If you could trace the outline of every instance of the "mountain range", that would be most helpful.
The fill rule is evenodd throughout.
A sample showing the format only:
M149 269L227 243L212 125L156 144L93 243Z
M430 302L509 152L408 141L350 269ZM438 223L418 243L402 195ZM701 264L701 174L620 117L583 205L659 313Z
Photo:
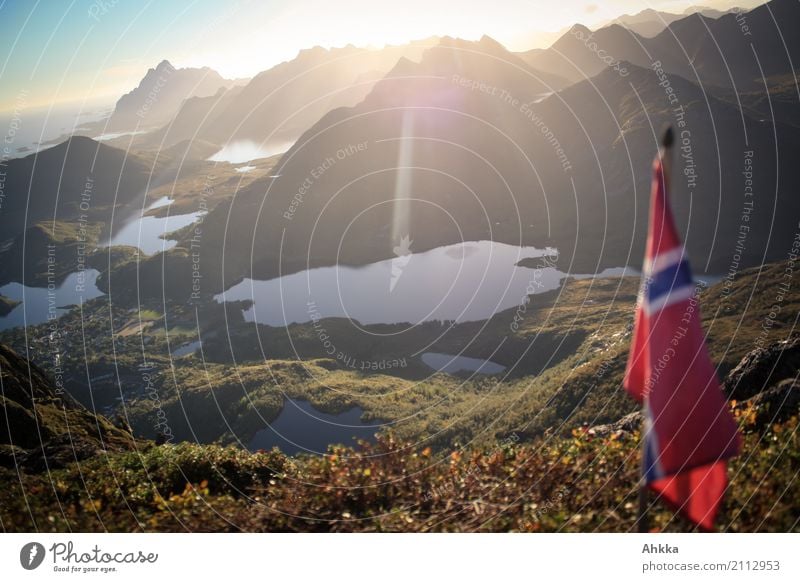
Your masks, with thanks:
M415 253L465 239L559 248L572 273L641 264L649 182L649 164L662 124L671 122L680 132L676 160L683 177L674 183L674 207L689 249L701 269L723 274L737 255L744 266L780 257L795 226L797 177L773 170L798 148L800 111L791 79L792 63L800 61L799 41L777 37L769 26L773 19L800 19L800 5L790 0L776 0L743 14L752 34L745 38L735 13L712 20L696 13L675 21L658 36L646 40L614 23L593 33L577 25L549 49L514 55L488 36L472 42L445 37L374 51L314 48L253 78L248 84L185 100L172 122L133 141L148 163L131 156L123 168L124 152L92 142L81 142L82 155L65 157L72 143L14 162L8 192L25 193L27 181L35 186L27 222L20 219L26 196L20 193L3 214L9 236L52 215L59 186L59 216L71 217L96 150L102 161L96 206L107 211L109 199L125 206L141 192L153 161L195 152L206 157L217 145L241 139L293 143L277 164L274 175L256 180L207 215L204 221L208 289L217 292L244 277L269 278L313 266L341 263L357 265L392 257L399 240L407 236ZM172 252L156 260L170 262L172 278L188 271L189 232ZM757 193L745 246L735 253L747 189ZM622 58L612 66L600 59L591 42ZM732 55L747 51L751 58L719 60L728 49ZM759 85L753 76L753 66L770 76ZM148 269L149 258L126 269ZM755 169L746 182L742 172L751 165ZM679 56L692 53L691 66ZM119 272L123 282L136 274ZM152 290L162 293L159 276ZM152 273L165 272L154 263Z
M653 161L668 125L676 138L669 152L671 207L694 273L706 345L743 436L743 454L729 462L730 486L717 522L728 531L796 531L800 339L795 332L800 301L793 279L800 240L800 178L792 166L800 147L800 95L796 77L800 40L783 32L800 19L798 0L774 0L753 10L725 14L694 6L686 16L645 10L592 31L577 23L546 49L515 53L487 35L473 41L445 36L376 49L314 47L247 80L228 80L209 68L176 69L163 60L120 100L109 118L49 149L0 163L0 284L25 283L0 300L0 376L0 523L5 531L181 530L304 531L626 531L636 519L642 413L622 388L648 232ZM386 304L426 300L440 292L468 302L488 302L481 319L434 312L407 323ZM93 270L92 294L50 293L80 267ZM658 503L649 510L654 527L672 532L693 528ZM461 271L478 271L469 254L502 247L502 256L490 255L478 289ZM303 294L313 288L344 309L318 310ZM510 300L479 295L508 274ZM321 442L309 448L280 427L283 422ZM235 146L253 149L250 160L223 156ZM111 237L127 226L139 227L139 249L133 237ZM349 304L377 311L360 322ZM439 262L460 267L456 277L445 276ZM260 316L283 309L284 321ZM146 247L143 238L171 241Z
M154 68L149 69L136 88L119 98L110 117L93 125L102 129L104 133L125 132L155 128L167 122L174 117L184 102L189 99L209 97L227 89L243 84L246 80L226 80L217 72L207 67L197 68L175 68L168 60L163 60Z
M626 61L648 68L658 61L667 73L679 75L713 92L717 87L742 91L763 89L763 78L790 73L800 58L800 41L794 36L775 34L775 22L797 22L800 17L800 5L792 0L773 0L748 12L726 14L718 18L711 18L695 13L675 21L653 38L646 38L618 24L613 24L593 32L581 25L576 25L548 49L536 49L523 54L523 58L534 68L548 72L556 72L574 82L594 76L607 66Z
M603 27L613 24L618 24L643 37L653 37L660 33L670 24L692 14L698 14L707 18L715 19L729 13L742 12L740 8L733 8L726 10L721 10L705 7L690 7L680 14L661 11L649 8L632 15L625 14L606 23Z
M686 14L674 14L649 8L634 14L625 14L614 19L606 23L602 28L614 24L618 24L639 35L645 37L652 37L663 31L669 24L684 17Z
M304 133L276 165L276 177L256 181L205 217L204 236L212 242L205 258L225 269L207 280L219 289L247 276L263 279L313 266L341 263L356 265L392 257L399 238L409 236L415 252L465 240L493 239L510 244L557 247L570 272L587 272L642 263L652 159L663 123L672 123L679 132L672 203L687 246L699 270L722 274L735 263L745 266L783 257L796 229L798 179L793 173L772 171L800 146L800 133L795 126L779 121L767 122L679 76L669 75L669 93L657 71L625 62L625 77L611 68L553 94L546 94L546 77L488 37L476 42L445 39L416 62L403 59L356 107L335 109ZM749 227L745 245L736 251L744 220ZM757 196L752 210L748 192ZM188 249L188 236L178 246Z
M301 51L296 58L273 67L255 76L245 85L203 96L196 96L185 101L172 119L160 129L133 141L137 147L152 148L167 147L187 139L203 140L220 145L243 140L280 147L282 151L306 129L328 111L337 107L356 104L368 93L374 84L401 58L418 59L426 47L436 43L436 39L427 39L398 46L388 46L381 49L362 49L351 45L341 48L327 49L316 47Z

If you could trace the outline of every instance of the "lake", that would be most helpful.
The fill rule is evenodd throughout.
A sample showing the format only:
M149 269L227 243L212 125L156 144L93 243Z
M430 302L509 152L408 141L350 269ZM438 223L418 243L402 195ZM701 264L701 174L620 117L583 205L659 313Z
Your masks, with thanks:
M77 304L104 294L95 286L99 271L92 269L86 269L83 273L75 272L69 274L62 284L53 291L52 298L47 287L32 287L13 282L0 287L0 294L14 300L23 302L4 317L0 317L0 330L9 329L27 324L34 325L46 322L52 308L58 317L68 311L57 307ZM103 246L124 245L135 246L147 254L152 254L174 247L178 242L159 238L164 234L177 230L197 221L205 212L201 211L195 213L162 217L144 216L125 222L113 235L110 242ZM162 197L150 205L143 213L151 209L171 204L172 200L167 197Z
M358 406L339 414L329 414L318 411L309 401L286 398L284 406L277 418L270 425L256 433L248 447L250 451L267 450L277 446L284 454L291 455L302 453L324 454L330 444L354 445L354 439L374 442L374 435L381 428L380 424L363 423L360 419L364 412Z
M227 162L233 164L239 164L280 154L285 152L292 146L293 142L289 141L282 141L267 143L259 143L249 140L239 140L229 143L209 158L208 161L217 162Z
M93 138L97 141L106 141L116 139L121 137L141 135L147 133L147 130L139 130L137 131L113 132L101 134Z
M313 319L332 317L347 317L363 324L388 323L419 323L432 320L473 321L487 319L497 312L520 304L527 295L556 289L566 275L551 267L536 269L517 267L516 263L525 258L545 257L555 251L528 247L520 247L489 241L480 241L455 244L358 267L338 266L317 268L265 281L246 279L215 297L216 301L252 300L254 305L244 312L245 320L275 326L309 322Z
M175 349L171 353L172 357L177 358L187 356L195 353L201 346L201 340L196 340L196 341L183 345Z
M163 196L158 199L148 206L147 210L150 210L158 208L169 205L173 203L173 199L168 196Z
M96 283L99 271L92 269L86 269L83 273L75 272L68 275L64 282L50 293L47 287L30 287L14 282L0 287L0 295L22 302L4 317L0 317L0 330L4 330L25 325L36 325L46 322L51 311L60 316L68 311L59 307L78 304L104 294L97 288Z
M147 207L138 218L130 219L112 231L110 240L101 246L117 246L124 245L137 247L145 254L150 255L165 251L174 247L177 241L160 238L164 235L178 230L195 222L204 215L206 211L197 211L192 213L159 217L145 215L149 210L171 204L172 200L167 197L162 197Z

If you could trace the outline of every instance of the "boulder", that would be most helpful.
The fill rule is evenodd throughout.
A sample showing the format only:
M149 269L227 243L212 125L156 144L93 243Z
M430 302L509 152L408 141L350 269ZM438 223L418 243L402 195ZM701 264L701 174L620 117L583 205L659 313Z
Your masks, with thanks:
M764 348L757 348L747 354L734 369L730 372L723 385L725 391L729 399L744 400L762 392L768 387L776 385L782 380L796 377L800 366L800 336L772 344Z

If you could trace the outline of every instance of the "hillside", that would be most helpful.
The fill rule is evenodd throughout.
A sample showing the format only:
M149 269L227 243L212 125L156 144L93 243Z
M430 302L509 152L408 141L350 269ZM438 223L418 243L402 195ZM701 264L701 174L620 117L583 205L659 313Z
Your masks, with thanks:
M46 377L40 369L3 344L0 344L0 377L2 388L0 399L0 466L33 472L58 468L110 453L133 449L135 442L130 433L119 428L103 417L95 415L74 401L64 390L60 376L54 379Z
M615 67L618 62L627 61L646 68L658 61L667 72L681 76L714 92L717 87L742 91L763 90L763 78L791 73L800 59L800 42L795 38L781 34L778 22L796 22L800 16L800 6L793 0L772 0L747 12L707 16L701 11L676 20L652 38L647 38L620 24L614 23L593 32L578 24L547 49L536 49L523 54L523 58L536 69L561 74L573 83L594 76L608 66Z
M637 278L566 279L558 290L527 297L518 307L507 309L489 320L449 325L434 321L408 329L405 324L356 326L346 319L323 319L318 322L343 354L362 363L403 359L404 366L372 371L354 369L327 351L313 322L280 328L244 322L240 303L197 306L168 305L156 300L131 310L103 296L58 319L64 356L60 362L66 390L86 405L113 415L123 411L137 436L156 439L160 422L167 422L175 439L211 444L250 443L256 433L278 417L289 398L306 401L322 413L338 414L358 407L362 419L391 429L399 441L421 440L438 451L461 445L487 446L514 433L530 440L555 431L563 435L580 426L610 423L637 409L620 387L627 354L632 313L639 282ZM777 313L773 295L783 279L788 263L777 263L737 273L733 279L699 289L709 350L723 379L756 347L776 344L794 336L800 301L794 289L783 294ZM490 375L467 372L437 373L420 359L423 350L486 359L507 367L503 373ZM54 373L49 347L49 325L4 332L0 338L21 350L28 349L32 360ZM202 352L184 356L178 348L202 339ZM148 375L151 391L143 391L140 367L144 358L150 367ZM750 398L755 392L731 391L735 399ZM84 352L84 337L91 338L91 352ZM124 408L117 398L124 396Z
M227 80L209 67L176 69L164 59L113 110L81 111L79 133L60 143L40 128L44 150L11 159L54 111L26 105L22 91L9 122L0 175L0 531L626 532L634 529L645 414L623 387L636 306L650 270L643 253L650 240L653 157L661 154L669 172L668 202L695 281L683 322L698 316L725 401L743 432L743 452L728 465L729 489L718 522L725 532L800 532L800 289L797 284L800 243L800 174L790 169L800 146L799 35L779 34L790 22L800 22L799 0L772 0L749 11L693 8L680 15L649 10L621 17L594 31L580 24L563 30L550 48L518 53L470 27L461 38L445 36L378 48L315 46L246 80ZM299 42L331 43L349 33L345 26L320 39L323 22L295 37L228 32L231 42L217 55L211 38L191 60L206 59L226 71L242 71L295 54ZM110 57L88 94L108 90L139 61ZM684 532L693 528L651 497L651 523L655 531ZM262 32L296 12L260 6L251 26ZM592 23L614 14L594 4L581 13ZM675 144L662 146L667 125Z
M492 447L437 452L386 436L358 451L335 446L323 457L290 459L275 452L250 454L235 449L185 444L155 446L143 442L136 453L111 453L43 473L33 464L20 472L0 467L0 521L4 531L204 531L632 531L635 518L639 434L636 421L575 430L568 438L551 436L523 445L515 433ZM743 453L729 465L730 486L718 522L721 531L798 531L796 508L800 485L793 477L800 468L800 442L797 429L800 386L795 380L798 362L794 360L795 377L779 384L775 375L768 380L773 397L732 405L745 436ZM686 531L692 528L656 503L649 509L653 531ZM6 380L8 367L21 366L6 350L0 363Z
M144 159L85 137L76 136L39 153L8 161L5 167L4 200L0 221L0 237L4 241L22 233L26 227L44 220L76 220L84 214L89 222L109 220L113 206L122 208L143 197L153 169Z
M99 241L102 230L102 224L98 222L85 222L82 228L78 223L70 221L45 221L35 224L13 239L0 251L0 285L12 282L24 283L30 286L46 287L49 281L59 285L71 273L75 272L79 267L80 258L89 253L91 248Z
M239 172L236 167L206 161L209 145L200 141L184 142L157 152L131 152L82 136L75 136L54 147L24 158L9 160L5 171L5 197L0 215L0 286L13 281L45 287L51 275L57 284L90 261L101 270L109 264L93 252L107 242L110 232L117 232L155 201L168 199L172 201L149 211L152 216L180 215L211 209L257 179L265 179L278 159L254 160L248 173ZM55 261L48 270L47 260ZM212 144L210 152L218 148Z
M780 122L764 123L753 111L740 111L733 103L705 94L699 86L675 75L668 77L669 93L655 72L628 63L624 78L611 68L547 97L541 75L489 38L476 43L452 40L426 52L420 63L402 60L357 107L333 110L307 131L276 165L277 177L255 181L205 218L206 264L215 266L207 272L206 289L216 293L246 277L267 279L306 268L336 264L359 265L394 257L393 250L402 236L408 235L418 252L465 240L493 240L509 244L557 248L568 261L561 269L577 274L642 263L651 174L650 168L660 126L671 122L682 135L672 193L673 208L682 234L700 272L725 274L736 255L740 268L782 259L795 233L800 179L793 173L771 171L790 152L800 150L800 129ZM181 253L190 243L185 237L174 252L160 260L188 283L190 266ZM146 296L160 296L164 288L159 279L139 290ZM746 242L737 249L744 213L748 213ZM186 287L167 285L168 293L187 294ZM398 183L406 189L399 194L411 200L396 203ZM743 170L757 163L760 170L744 175Z
M435 347L443 351L466 345L466 355L492 358L523 370L519 376L425 375L415 383L399 374L353 372L315 354L312 326L296 326L291 332L307 359L259 361L245 332L253 328L228 321L237 352L235 365L224 358L228 339L203 336L205 357L170 358L164 336L165 317L109 306L101 297L84 306L85 334L96 339L89 358L78 357L82 338L67 332L61 339L61 372L54 370L46 325L28 329L27 339L6 331L5 341L21 342L67 390L74 390L76 373L98 378L88 404L107 408L100 375L116 369L134 432L153 438L157 420L174 429L172 444L157 445L151 440L132 441L130 434L57 394L44 373L4 347L0 360L4 393L2 417L13 421L2 449L0 519L5 531L39 530L213 531L629 531L634 525L640 415L621 387L637 278L567 280L561 290L532 297L525 310L508 310L488 322L457 325ZM798 297L792 286L776 300L774 293L792 266L786 261L742 272L700 292L708 345L745 436L744 453L729 465L731 485L719 523L725 531L797 531L798 481L792 477L800 468L798 432L800 343L796 336ZM287 457L276 451L248 453L238 445L190 444L197 438L209 443L245 441L279 411L285 396L306 399L330 413L362 405L367 418L406 419L382 430L376 442L355 449L336 445L323 456ZM417 341L430 341L433 326L402 343L364 342L356 338L342 347L365 359L400 353ZM654 529L685 532L689 526L656 503L651 514ZM116 358L103 357L108 313L114 313ZM188 341L186 325L170 314L172 343ZM150 390L141 394L142 372L137 363L145 344ZM280 332L264 328L262 341L280 351ZM209 330L220 328L222 313L218 307L217 320L207 320ZM74 312L60 320L63 330L71 329ZM562 344L570 345L569 353L553 358ZM72 443L78 443L77 463L72 462ZM109 394L120 394L115 380Z

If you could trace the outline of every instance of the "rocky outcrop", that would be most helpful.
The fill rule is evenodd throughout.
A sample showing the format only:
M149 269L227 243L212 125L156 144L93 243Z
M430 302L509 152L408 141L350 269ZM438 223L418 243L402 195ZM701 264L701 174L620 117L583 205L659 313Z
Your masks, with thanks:
M747 354L729 374L724 383L724 389L729 398L739 400L744 400L761 393L768 387L776 385L782 380L789 378L796 378L800 367L800 337L775 343L763 348L758 348Z
M793 379L787 379L747 400L736 404L736 409L744 411L751 411L754 415L753 422L756 428L763 428L776 423L781 423L800 412L800 381Z
M72 462L92 457L107 451L118 451L130 449L135 443L130 433L117 427L104 417L94 414L80 405L65 392L57 390L41 370L7 346L0 344L0 466L29 468L33 470L60 467Z
M755 416L752 422L759 428L784 421L800 412L800 338L793 338L750 351L730 373L723 384L723 389L730 399L736 401L735 409L741 411L751 411ZM594 426L587 431L592 435L603 438L616 434L628 434L640 429L643 417L642 412L634 412L613 423Z
M615 434L629 434L639 430L643 420L643 413L640 411L628 414L619 420L613 423L595 426L589 429L588 433L595 437L605 438Z

